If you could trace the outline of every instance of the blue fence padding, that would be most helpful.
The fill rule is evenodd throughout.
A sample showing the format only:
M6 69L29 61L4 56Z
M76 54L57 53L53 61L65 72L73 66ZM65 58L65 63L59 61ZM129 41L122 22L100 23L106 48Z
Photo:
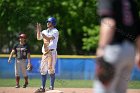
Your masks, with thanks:
M95 59L91 58L58 58L56 66L56 77L61 79L79 79L90 80L94 79L95 61ZM15 77L14 72L14 60L15 62L14 58L12 59L11 64L8 64L7 60L9 59L7 58L0 58L0 78L13 78ZM40 78L39 68L40 64L40 62L41 58L31 58L31 61L33 65L33 70L32 72L28 72L29 78ZM135 65L131 75L131 80L140 80L140 71Z
M13 70L14 64L13 60L12 58L12 63L10 64L8 64L8 58L0 58L0 78L8 78L12 76L14 76L14 68Z
M71 58L72 59L64 58L60 58L58 62L59 62L60 66L60 70L61 78L65 78L64 79L66 78L71 79L75 78L73 79L93 79L94 74L93 70L94 72L95 64L94 66L95 62L94 62L95 60L94 59L90 59L86 58L88 59L80 58L75 58L77 59Z
M131 80L140 80L140 69L138 69L136 65L135 65L131 75Z

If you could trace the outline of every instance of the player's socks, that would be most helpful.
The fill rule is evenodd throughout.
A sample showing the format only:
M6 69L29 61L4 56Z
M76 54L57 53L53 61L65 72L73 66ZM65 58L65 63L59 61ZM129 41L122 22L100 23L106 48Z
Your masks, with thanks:
M18 76L16 76L16 85L19 85L20 77Z
M25 84L28 84L28 76L24 77L25 81Z
M47 79L46 75L41 75L42 77L42 88L45 89L46 81L46 77Z
M55 72L54 74L50 74L50 84L52 88L53 91L55 79Z

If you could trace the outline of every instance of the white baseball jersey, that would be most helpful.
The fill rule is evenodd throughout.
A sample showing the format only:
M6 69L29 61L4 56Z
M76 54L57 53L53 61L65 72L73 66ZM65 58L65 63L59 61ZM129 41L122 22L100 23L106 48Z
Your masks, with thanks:
M43 30L40 35L40 38L37 39L39 40L43 39L43 38L42 34L46 35L48 37L52 37L53 35L54 39L52 40L51 40L48 46L48 49L52 49L56 50L57 48L57 44L59 36L59 33L57 29L55 28L52 29L50 30L51 29ZM44 45L43 43L42 49L42 53L45 53Z

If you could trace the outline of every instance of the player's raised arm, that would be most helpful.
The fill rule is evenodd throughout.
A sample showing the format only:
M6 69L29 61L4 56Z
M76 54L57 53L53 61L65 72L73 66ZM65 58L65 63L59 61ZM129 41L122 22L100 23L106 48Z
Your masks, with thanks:
M49 40L49 41L54 39L56 37L52 36L47 36L43 34L42 33L42 37L47 40Z
M37 40L41 40L42 39L42 35L41 32L42 28L40 23L37 23L36 29L37 35Z

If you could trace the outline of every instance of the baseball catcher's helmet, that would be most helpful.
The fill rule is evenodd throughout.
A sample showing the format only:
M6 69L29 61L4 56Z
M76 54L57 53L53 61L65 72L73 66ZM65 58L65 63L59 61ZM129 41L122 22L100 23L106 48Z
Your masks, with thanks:
M54 25L52 26L56 26L56 19L53 17L49 17L47 21L45 22L50 22Z
M26 34L20 34L19 38L23 38L26 39L27 38Z

